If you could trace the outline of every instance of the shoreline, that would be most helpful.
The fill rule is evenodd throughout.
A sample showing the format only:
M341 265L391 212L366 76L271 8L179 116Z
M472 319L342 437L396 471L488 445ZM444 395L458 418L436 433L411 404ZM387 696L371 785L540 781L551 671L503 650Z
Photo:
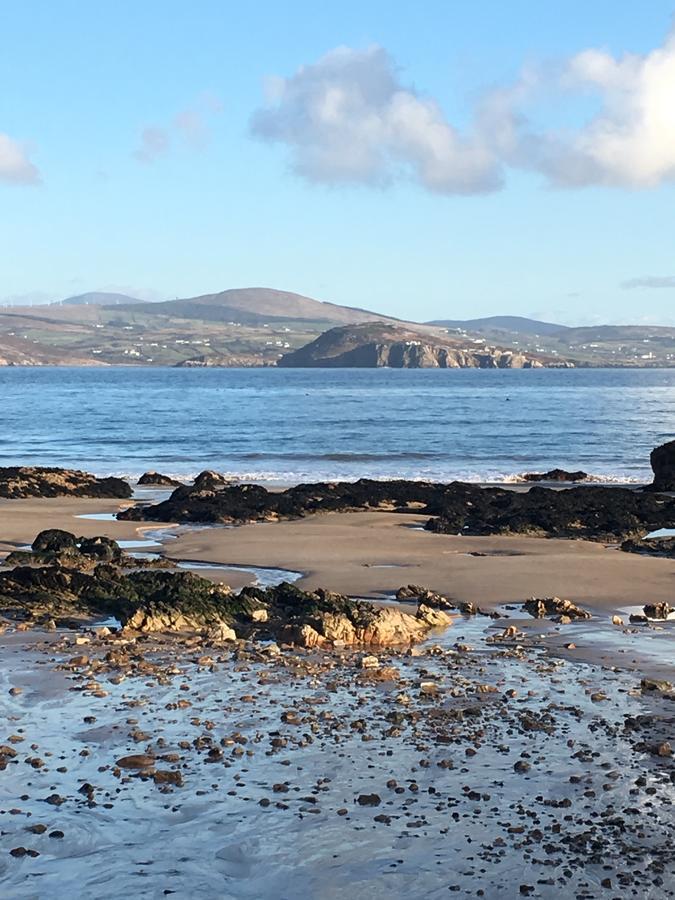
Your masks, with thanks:
M104 535L166 558L302 572L298 588L322 587L404 610L413 609L390 598L393 590L412 581L505 616L451 614L452 624L411 647L310 649L267 641L218 639L205 634L118 632L84 621L53 630L8 628L0 637L0 717L0 879L7 897L72 896L97 900L103 884L115 884L115 895L152 899L162 893L180 897L337 900L476 895L477 884L490 899L631 896L652 900L675 895L672 855L675 768L671 746L672 694L640 687L643 678L674 680L671 649L675 623L626 628L611 625L611 615L625 607L673 597L675 561L625 553L597 542L527 537L460 537L419 530L427 515L383 511L323 513L300 519L227 527L115 520L111 514L144 498L139 491L133 500L61 499L0 500L0 555L30 541L44 528L60 528L89 537ZM530 596L557 593L594 612L591 619L564 624L528 617L519 605ZM254 573L199 569L199 574L239 587L251 583Z
M654 660L640 652L640 628L625 631L637 635L630 662L625 647L617 646L613 615L623 616L628 628L627 608L672 600L675 583L675 560L622 552L615 546L592 541L516 536L469 537L430 533L421 528L429 516L385 511L322 513L295 520L228 526L182 526L169 522L132 522L107 517L146 498L141 490L129 501L72 498L0 500L0 558L32 540L43 528L60 528L89 537L105 535L142 554L156 554L217 583L226 583L235 591L257 582L259 573L274 573L280 580L286 571L299 589L311 591L321 588L387 605L400 586L418 583L459 603L471 603L488 613L511 607L510 617L527 633L544 632L547 637L539 642L570 658L563 644L575 642L574 658L637 669L641 664L649 674L659 678L667 667L661 652ZM517 611L530 596L560 596L592 612L592 621L553 628L547 620L533 620Z

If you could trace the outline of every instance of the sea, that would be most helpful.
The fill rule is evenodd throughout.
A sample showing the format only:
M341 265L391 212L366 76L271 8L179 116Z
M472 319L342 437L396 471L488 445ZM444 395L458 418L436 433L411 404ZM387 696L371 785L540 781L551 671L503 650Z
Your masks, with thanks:
M0 367L0 465L44 465L81 468L100 475L111 474L134 477L149 469L184 477L210 468L247 480L282 484L322 480L352 480L362 477L503 482L517 481L523 473L559 467L584 470L600 482L641 482L650 480L649 452L655 446L675 436L675 370L557 369L524 370L240 369Z

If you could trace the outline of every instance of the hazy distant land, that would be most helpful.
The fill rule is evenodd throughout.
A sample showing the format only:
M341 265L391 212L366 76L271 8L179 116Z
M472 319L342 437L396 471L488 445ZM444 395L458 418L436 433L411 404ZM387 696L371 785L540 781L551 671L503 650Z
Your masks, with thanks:
M122 294L95 292L40 306L0 306L0 365L29 365L272 366L286 355L283 365L323 365L364 366L391 365L401 367L489 367L592 366L675 367L675 328L651 326L604 326L575 328L518 317L506 316L464 321L447 319L426 323L405 322L371 311L323 302L292 293L264 288L248 288L162 302L147 302ZM342 329L317 346L312 342L334 328ZM327 342L335 346L322 358ZM419 341L424 350L411 350ZM307 347L301 355L292 352Z

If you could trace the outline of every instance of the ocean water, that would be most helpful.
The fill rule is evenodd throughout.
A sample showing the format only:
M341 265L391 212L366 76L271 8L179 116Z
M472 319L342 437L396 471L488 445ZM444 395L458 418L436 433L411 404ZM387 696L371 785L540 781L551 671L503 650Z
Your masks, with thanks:
M0 465L36 464L80 467L96 473L135 476L150 468L186 477L208 467L247 479L282 482L369 477L510 481L523 472L554 467L580 468L605 481L649 481L649 451L675 434L675 370L355 370L68 368L0 368Z

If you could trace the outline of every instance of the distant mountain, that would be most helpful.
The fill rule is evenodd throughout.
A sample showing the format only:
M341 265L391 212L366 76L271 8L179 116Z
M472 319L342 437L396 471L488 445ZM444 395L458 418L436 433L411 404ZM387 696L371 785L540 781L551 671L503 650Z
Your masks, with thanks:
M382 367L401 368L537 368L547 365L566 366L563 360L547 359L537 354L529 354L493 347L480 346L483 342L455 340L394 324L368 322L354 325L341 326L328 330L305 346L282 356L277 365L281 367L325 368L345 367L364 368Z
M467 320L436 320L426 323L430 325L481 333L507 332L511 334L516 334L532 336L549 336L565 331L567 326L516 316L494 316Z
M81 306L86 305L109 306L144 304L143 300L120 293L100 292L90 292L70 297L51 305Z
M252 325L289 320L332 323L351 323L372 320L393 321L390 317L361 309L342 306L317 300L294 293L266 288L228 289L218 293L168 301L143 304L137 311L153 315L216 322L233 322L245 325Z

